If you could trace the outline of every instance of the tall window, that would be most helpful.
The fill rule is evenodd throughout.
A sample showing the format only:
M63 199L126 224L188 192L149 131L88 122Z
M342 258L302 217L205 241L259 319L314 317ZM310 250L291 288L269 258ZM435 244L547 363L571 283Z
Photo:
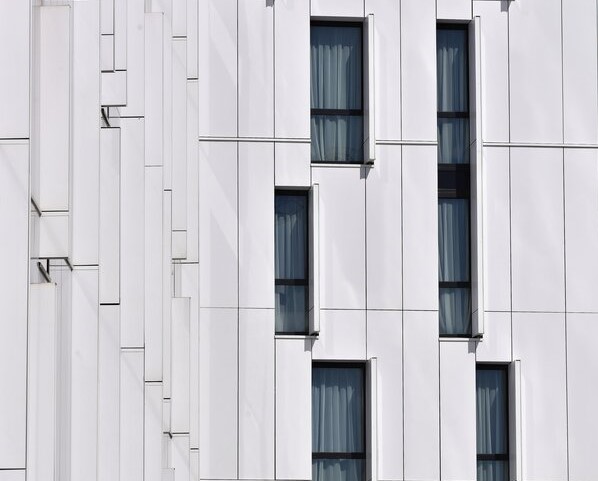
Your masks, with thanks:
M470 215L469 196L470 188L469 147L468 37L466 26L439 25L437 31L437 92L438 178L438 187L439 199L438 209L439 275L439 306L440 334L444 336L471 336L471 279L470 256Z
M275 197L275 320L276 332L291 334L306 334L308 326L308 200L306 191L277 191Z
M365 382L363 364L335 363L314 363L312 377L312 481L365 481L365 410L364 387Z
M476 375L476 396L477 414L476 418L477 434L477 481L508 481L509 477L508 456L508 397L507 370L506 366L496 366L478 365Z
M311 25L311 157L313 162L363 162L363 107L362 84L362 25L358 23L344 23L318 22Z

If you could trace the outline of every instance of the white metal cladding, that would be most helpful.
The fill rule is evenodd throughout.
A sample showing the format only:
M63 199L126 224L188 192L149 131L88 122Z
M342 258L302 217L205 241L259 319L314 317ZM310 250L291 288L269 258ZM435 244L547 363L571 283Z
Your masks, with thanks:
M0 480L179 481L258 479L304 481L311 478L311 362L377 362L369 387L369 477L385 481L470 480L476 478L475 363L509 365L510 479L593 480L598 424L595 408L597 359L594 347L598 317L598 45L595 2L560 0L120 0L56 1L25 0L0 4L0 238L0 380ZM439 340L436 26L440 23L469 25L472 275L475 339ZM370 165L310 164L310 20L364 23L364 150ZM311 191L309 328L304 335L274 335L274 189Z

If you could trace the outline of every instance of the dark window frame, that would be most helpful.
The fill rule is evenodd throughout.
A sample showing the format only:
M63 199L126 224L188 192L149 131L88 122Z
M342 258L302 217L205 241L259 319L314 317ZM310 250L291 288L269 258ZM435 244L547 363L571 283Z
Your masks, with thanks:
M282 279L275 277L275 290L277 286L305 286L305 302L306 310L305 314L306 328L304 331L275 331L275 335L305 335L309 334L309 321L308 317L309 307L309 285L310 271L309 266L310 246L309 242L310 236L310 228L311 214L309 210L309 190L303 189L277 189L275 191L275 203L277 196L292 196L305 198L306 212L305 240L306 252L305 251L304 267L305 279ZM276 221L276 209L275 211L275 223ZM275 246L276 244L276 233L275 235Z
M363 22L356 21L316 20L310 21L310 39L312 27L334 27L359 28L360 32L360 42L362 46L361 61L361 109L317 109L311 108L311 98L310 101L310 123L312 117L316 115L361 116L363 123L364 115L364 75L365 69L364 61L365 57L363 49L364 40L363 37L364 27ZM362 158L361 160L342 161L326 160L318 160L310 159L312 164L364 164L366 159ZM363 149L365 142L365 138L362 138L361 152L363 158ZM311 71L310 73L310 83L311 81ZM310 69L311 67L311 59L310 61Z

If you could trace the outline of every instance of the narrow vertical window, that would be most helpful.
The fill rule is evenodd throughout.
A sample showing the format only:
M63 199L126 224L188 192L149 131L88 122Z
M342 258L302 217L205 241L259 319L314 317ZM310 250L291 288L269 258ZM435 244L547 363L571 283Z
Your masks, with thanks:
M299 191L277 191L275 197L275 328L277 333L296 334L306 334L308 327L308 286L309 282L308 263L308 231L307 192Z
M318 363L313 365L312 383L312 481L365 481L365 409L364 386L365 382L363 365L345 364Z
M363 162L363 145L362 38L362 25L357 23L346 23L314 22L311 27L311 156L313 162Z
M509 477L508 430L508 383L506 366L494 366L478 365L476 375L476 396L477 456L477 481L508 481Z
M439 277L439 306L440 336L471 336L470 210L469 126L468 57L468 35L466 26L439 25L437 32L437 91L438 179L439 202L438 207Z

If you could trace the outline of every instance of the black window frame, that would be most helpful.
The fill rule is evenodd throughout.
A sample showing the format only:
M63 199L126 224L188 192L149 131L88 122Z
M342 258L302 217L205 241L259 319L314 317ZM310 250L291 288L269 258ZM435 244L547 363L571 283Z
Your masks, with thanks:
M467 163L438 163L438 199L463 199L468 201L468 220L470 243L468 254L469 260L469 281L439 281L439 289L446 288L468 288L471 300L472 290L472 267L471 244L471 194L470 156L469 152L471 142L467 147L468 152ZM461 118L470 120L470 75L469 48L465 49L465 61L467 66L466 89L467 111L443 111L437 110L437 120L449 118ZM469 31L468 24L437 23L437 30L457 30L465 32L465 45L469 47ZM466 333L457 333L453 334L439 333L439 337L448 338L473 337L472 314L473 309L470 309L469 316L470 331Z
M507 470L507 479L510 479L510 465L509 461L510 451L510 426L509 420L510 416L509 393L509 364L487 363L476 363L476 392L477 390L477 371L481 370L492 371L500 371L504 372L506 382L505 387L504 400L506 412L504 430L505 428L506 444L506 453L486 454L481 454L477 452L477 425L476 428L476 470L479 461L501 461L506 462ZM476 420L478 416L477 409L477 401L476 404Z
M310 271L309 266L310 251L311 247L309 242L310 236L311 213L309 207L309 190L303 189L281 189L277 188L275 191L275 206L277 196L292 196L305 198L306 211L305 242L306 249L304 263L304 267L305 279L283 279L277 278L275 273L275 291L277 286L305 286L305 304L306 308L305 315L305 323L306 327L304 331L277 331L275 326L275 335L307 335L309 332L309 303L310 299L309 288ZM274 215L276 224L276 209ZM276 244L276 229L275 231L275 246ZM275 317L277 312L275 308Z
M362 46L361 61L361 109L317 109L311 108L311 97L310 100L310 124L311 118L316 115L361 116L363 127L364 111L364 61L365 57L363 49L364 40L363 36L364 28L363 22L357 21L315 20L311 20L310 25L310 40L312 27L341 27L354 28L356 27L360 29L360 41ZM342 161L328 160L317 160L311 159L311 149L310 152L310 160L312 164L365 164L365 158L363 150L365 142L364 136L362 132L361 160ZM311 128L310 130L310 147L311 145ZM310 59L310 69L311 67L311 57ZM311 81L311 72L310 74L310 83Z

